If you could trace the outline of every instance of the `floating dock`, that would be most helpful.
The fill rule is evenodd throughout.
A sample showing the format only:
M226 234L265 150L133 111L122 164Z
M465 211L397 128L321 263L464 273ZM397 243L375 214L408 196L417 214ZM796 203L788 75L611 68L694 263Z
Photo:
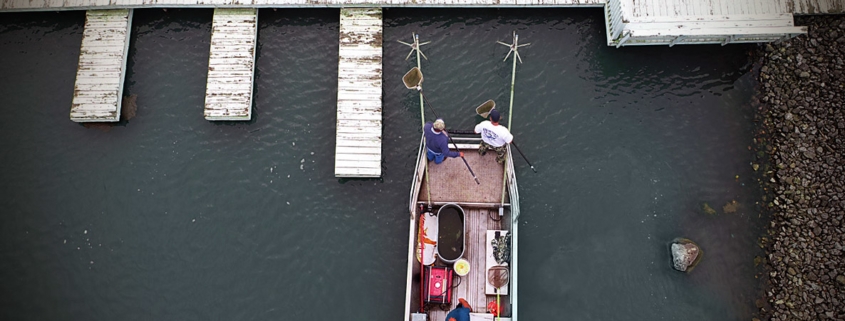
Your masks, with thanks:
M129 9L120 9L116 10L87 10L78 65L70 114L70 120L77 122L116 122L120 120L120 115L124 80L126 72L126 65L133 10Z
M612 46L657 45L696 44L717 44L770 42L793 37L807 33L807 28L794 26L792 13L775 0L719 0L697 1L671 0L666 1L648 0L608 0L605 7L607 38L607 45Z
M548 8L575 7L603 7L611 0L0 0L0 11L46 11L69 10L150 8L215 8L219 7L236 8L360 8L385 7L426 8ZM761 4L772 4L784 12L796 14L842 14L845 9L845 1L841 0L758 0L753 2ZM720 6L743 2L743 0L636 0L639 4L657 8L662 7L670 7L674 4L683 4L689 6L701 6L708 3L718 4Z
M366 8L364 9L341 9L340 14L337 112L335 170L335 177L381 177L382 129L382 46L383 39L382 12L381 8Z
M239 9L217 8L214 12L213 19L204 112L205 119L212 121L247 121L251 119L256 42L257 38L257 28L258 10L253 8Z
M845 0L318 0L0 0L0 12L27 11L88 10L71 110L71 120L78 122L114 122L119 120L132 14L134 8L215 8L213 22L204 113L206 119L214 121L251 120L258 8L340 8L340 16L335 173L336 177L380 177L382 148L382 7L449 8L543 8L596 7L604 10L608 46L668 45L685 44L722 44L776 41L807 33L807 28L794 26L793 15L812 14L842 14L845 9Z

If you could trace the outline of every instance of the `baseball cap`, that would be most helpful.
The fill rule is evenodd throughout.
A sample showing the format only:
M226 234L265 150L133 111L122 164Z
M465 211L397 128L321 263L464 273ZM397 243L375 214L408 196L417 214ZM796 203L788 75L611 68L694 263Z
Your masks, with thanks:
M490 116L490 120L494 122L498 122L500 119L500 114L497 109L492 109L489 115Z

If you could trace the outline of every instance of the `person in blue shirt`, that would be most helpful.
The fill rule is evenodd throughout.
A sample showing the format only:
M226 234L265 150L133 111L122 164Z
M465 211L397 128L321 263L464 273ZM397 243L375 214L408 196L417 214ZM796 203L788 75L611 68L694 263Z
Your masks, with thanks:
M446 317L446 321L470 321L470 314L472 310L471 306L463 298L459 298L459 303L456 308L449 312Z
M429 161L433 160L437 164L442 163L446 157L463 157L463 152L455 151L451 151L448 146L448 134L445 130L445 122L441 119L437 119L434 123L426 122L424 126L424 132L427 151L427 158Z

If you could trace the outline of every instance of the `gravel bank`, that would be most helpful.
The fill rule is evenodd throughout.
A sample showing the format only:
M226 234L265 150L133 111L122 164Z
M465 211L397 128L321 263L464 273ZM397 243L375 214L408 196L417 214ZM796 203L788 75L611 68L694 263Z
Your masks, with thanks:
M765 296L758 304L763 320L845 320L845 74L845 15L796 18L796 24L809 26L809 34L781 43L760 45L758 55L762 60L759 77L761 105L758 116L760 127L757 143L764 150L769 166L763 166L768 194L766 200L772 215L768 239L763 240L767 250L767 268Z

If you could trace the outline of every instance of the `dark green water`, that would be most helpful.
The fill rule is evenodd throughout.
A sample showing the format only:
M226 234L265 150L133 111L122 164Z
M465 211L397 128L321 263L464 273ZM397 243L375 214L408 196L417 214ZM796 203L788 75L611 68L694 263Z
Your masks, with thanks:
M71 123L69 113L84 16L82 12L22 14L0 14L0 218L0 320L398 320L403 315L408 223L407 200L419 136L418 96L404 88L399 77L416 63L403 60L409 49L395 40L410 41L413 31L434 42L422 48L431 60L423 62L427 97L450 128L467 129L474 125L474 107L490 98L506 111L512 64L502 61L511 32L519 29L524 64L519 66L512 129L520 146L541 173L533 174L524 163L517 163L521 198L519 318L532 320L748 320L759 290L752 258L761 253L755 242L765 221L758 218L751 166L752 111L748 104L755 84L749 72L749 46L607 48L601 10L385 10L383 178L370 180L339 180L333 176L338 10L261 10L253 121L246 123L210 123L202 115L212 10L136 10L125 92L138 95L138 116L107 131ZM671 270L667 243L678 236L698 241L704 252L703 262L689 275ZM721 207L734 199L740 204L736 213L724 213ZM719 213L710 216L699 209L705 201Z

